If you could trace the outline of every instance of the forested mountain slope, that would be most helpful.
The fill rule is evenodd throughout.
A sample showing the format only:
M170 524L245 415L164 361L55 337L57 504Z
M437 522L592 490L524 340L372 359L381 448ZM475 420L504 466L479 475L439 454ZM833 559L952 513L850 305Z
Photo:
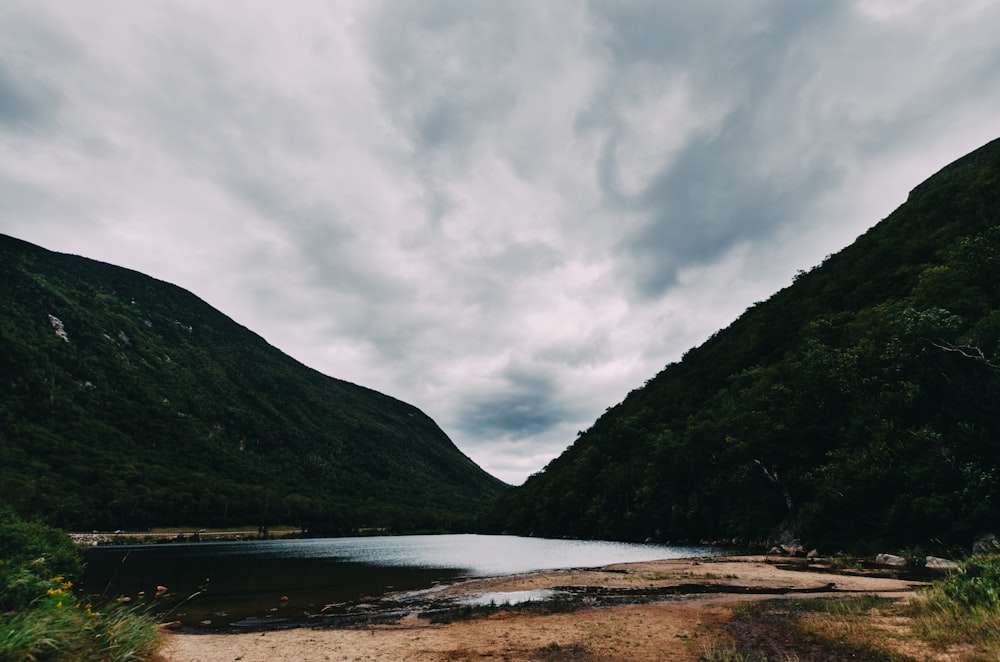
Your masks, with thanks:
M849 246L742 316L608 410L560 456L522 486L506 494L483 522L485 529L538 535L667 540L739 537L760 541L781 531L820 544L847 545L969 543L976 533L1000 527L1000 143L996 140L947 167L913 190L904 205Z
M0 497L22 513L69 529L132 529L154 525L234 525L288 523L328 532L349 532L360 527L388 527L397 530L461 528L506 487L462 454L432 420L415 407L369 389L323 375L296 362L187 291L136 272L78 257L58 254L0 234Z

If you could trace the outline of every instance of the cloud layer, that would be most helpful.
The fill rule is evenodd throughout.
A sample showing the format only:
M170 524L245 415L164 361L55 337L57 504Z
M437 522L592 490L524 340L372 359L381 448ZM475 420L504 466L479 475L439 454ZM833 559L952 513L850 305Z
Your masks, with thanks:
M469 2L465 1L230 3L10 1L0 9L0 231L55 249L127 266L186 287L311 367L408 400L435 418L462 449L495 475L516 483L554 457L603 411L690 347L891 212L911 188L948 162L1000 135L1000 6L992 2L865 0L805 4L791 0L717 1Z

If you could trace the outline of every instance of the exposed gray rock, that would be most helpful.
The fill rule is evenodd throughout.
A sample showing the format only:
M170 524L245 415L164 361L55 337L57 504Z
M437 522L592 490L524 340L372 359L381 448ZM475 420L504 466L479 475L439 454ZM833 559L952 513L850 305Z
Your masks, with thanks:
M994 554L1000 552L1000 542L995 534L991 533L980 535L974 542L972 548L973 555L983 555Z
M875 562L880 565L895 567L904 567L908 564L906 559L902 557L890 554L878 554L875 558Z
M928 556L926 559L925 567L929 569L940 570L949 570L958 568L958 563L951 560L938 557Z

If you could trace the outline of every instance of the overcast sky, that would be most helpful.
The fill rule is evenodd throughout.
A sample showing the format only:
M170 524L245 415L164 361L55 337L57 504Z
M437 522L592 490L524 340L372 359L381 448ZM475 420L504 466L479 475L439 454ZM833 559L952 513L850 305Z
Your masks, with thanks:
M687 350L888 215L917 184L949 162L1000 135L1000 4L992 0L676 0L571 1L503 0L208 2L5 0L0 5L0 231L57 250L126 266L187 288L287 353L324 373L376 389L423 408L481 467L515 484L556 456L603 412Z

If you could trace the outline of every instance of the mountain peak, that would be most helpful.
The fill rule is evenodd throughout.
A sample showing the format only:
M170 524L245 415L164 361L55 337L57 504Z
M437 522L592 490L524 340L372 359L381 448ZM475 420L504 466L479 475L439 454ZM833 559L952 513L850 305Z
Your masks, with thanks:
M411 530L462 528L505 487L462 454L434 422L416 407L364 387L326 376L295 361L186 290L130 270L79 257L55 253L0 234L0 387L5 391L0 403L0 496L25 515L38 516L69 529L132 529L158 525L294 524L317 531L345 533L365 527Z

